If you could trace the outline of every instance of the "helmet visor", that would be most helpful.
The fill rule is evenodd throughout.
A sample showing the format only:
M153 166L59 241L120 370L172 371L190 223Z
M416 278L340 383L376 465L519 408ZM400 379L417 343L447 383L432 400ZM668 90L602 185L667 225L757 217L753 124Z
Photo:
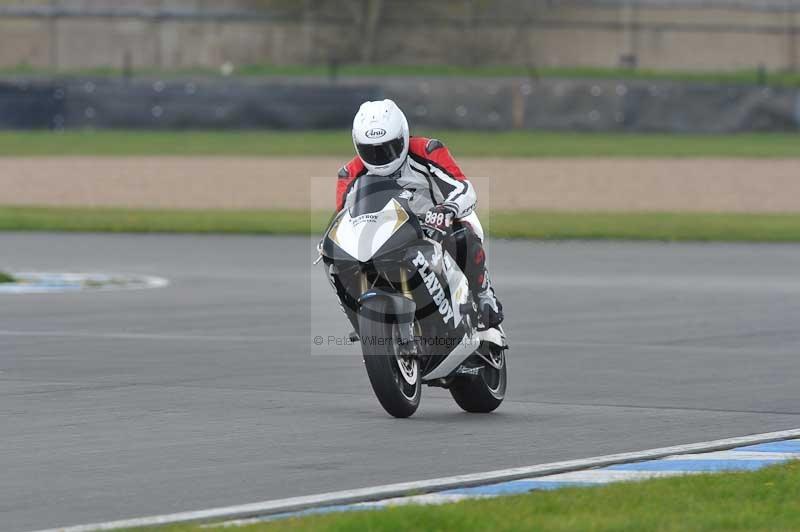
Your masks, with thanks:
M357 143L356 146L360 158L366 163L375 166L381 166L386 165L398 159L402 154L404 147L404 137L400 137L380 144L365 144Z

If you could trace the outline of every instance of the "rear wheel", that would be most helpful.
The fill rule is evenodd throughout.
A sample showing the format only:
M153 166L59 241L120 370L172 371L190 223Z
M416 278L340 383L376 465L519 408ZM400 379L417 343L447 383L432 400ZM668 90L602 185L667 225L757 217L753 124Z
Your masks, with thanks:
M368 376L374 392L384 409L392 416L402 418L410 417L418 408L421 396L421 379L418 358L399 355L397 341L399 330L396 323L384 323L387 321L374 316L386 316L389 302L383 298L368 302L369 317L359 314L359 329L363 356Z
M450 387L450 392L456 403L464 410L471 413L489 413L498 408L504 399L507 385L507 369L505 357L505 349L492 347L486 350L485 359L480 361L485 365L477 376L460 376L453 381Z

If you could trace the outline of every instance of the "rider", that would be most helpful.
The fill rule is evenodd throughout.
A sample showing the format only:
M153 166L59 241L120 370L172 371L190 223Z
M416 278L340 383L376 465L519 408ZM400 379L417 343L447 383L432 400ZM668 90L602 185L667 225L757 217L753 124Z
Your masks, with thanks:
M483 328L497 327L503 320L502 306L497 298L486 269L482 227L474 210L477 199L475 190L442 142L430 138L410 136L408 123L404 114L392 100L368 101L362 104L354 119L352 133L357 155L338 172L336 203L337 213L349 204L348 196L356 179L365 174L393 177L404 188L413 194L408 204L416 214L425 217L425 224L443 233L452 224L466 228L466 248L467 252L465 272L470 288L478 303L479 325Z

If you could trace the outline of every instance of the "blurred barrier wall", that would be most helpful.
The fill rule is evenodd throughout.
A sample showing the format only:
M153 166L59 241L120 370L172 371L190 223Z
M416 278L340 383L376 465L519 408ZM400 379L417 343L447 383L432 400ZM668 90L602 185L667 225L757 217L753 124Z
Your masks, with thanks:
M239 79L174 80L120 80L106 79L16 80L0 82L0 128L127 128L172 129L248 128L299 129L349 128L356 110L363 100L391 97L397 101L417 128L485 129L490 130L531 129L592 131L677 132L800 131L800 90L745 86L725 86L672 82L502 79L384 78L323 82L308 78L265 82Z
M315 129L340 128L351 123L356 109L363 101L380 97L382 93L378 86L362 85L347 86L280 83L263 83L240 81L183 81L143 80L127 81L102 79L48 81L34 80L0 81L0 128L36 129L92 128L153 129L271 128L276 129Z
M750 131L800 131L800 90L671 82L529 79L505 80L421 80L395 79L380 83L385 93L399 102L415 124L433 128L522 129L581 131L605 131L711 133Z
M621 64L656 69L689 70L722 70L753 69L760 65L773 70L798 70L800 66L800 2L794 0L410 0L106 0L19 0L0 4L0 67L24 66L67 70L83 68L217 68L222 64L285 64L363 63L474 65L506 64L533 67L574 66L614 67Z

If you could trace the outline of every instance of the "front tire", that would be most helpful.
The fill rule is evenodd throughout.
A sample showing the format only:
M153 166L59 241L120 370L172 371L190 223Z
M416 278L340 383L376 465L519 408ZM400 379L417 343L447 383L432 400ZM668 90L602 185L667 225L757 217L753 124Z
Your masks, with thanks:
M457 404L464 410L471 413L489 413L497 409L504 400L507 384L507 368L504 349L499 349L489 355L497 367L491 365L484 361L485 366L476 377L457 377L450 387L450 393Z
M418 409L421 396L421 378L418 360L412 357L400 357L397 353L398 326L394 323L384 323L389 320L376 319L375 316L386 316L390 302L384 298L377 298L366 303L368 317L359 312L359 329L365 366L373 390L383 408L391 415L397 418L408 418Z

